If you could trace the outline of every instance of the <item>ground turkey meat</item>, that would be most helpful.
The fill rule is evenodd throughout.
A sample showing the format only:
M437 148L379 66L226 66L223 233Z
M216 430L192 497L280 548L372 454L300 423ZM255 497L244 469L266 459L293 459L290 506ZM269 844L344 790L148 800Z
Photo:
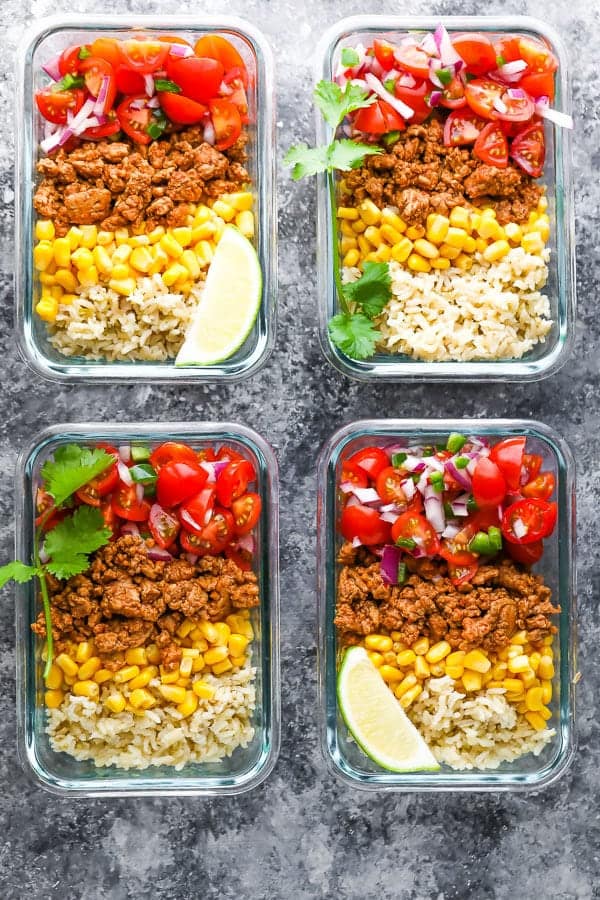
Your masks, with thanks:
M173 636L185 617L201 620L219 621L236 609L255 607L260 602L256 575L250 571L243 571L231 560L222 557L204 556L194 565L183 559L174 559L168 563L148 559L146 543L139 537L130 535L122 537L97 551L87 572L63 582L49 578L53 636L59 653L72 641L77 642L93 637L98 653L106 667L117 670L123 663L123 653L128 649L154 641L161 651L162 663L167 669L177 667L181 657L181 650ZM46 633L44 617L41 613L31 629L43 637Z
M73 150L61 148L52 156L39 161L37 169L42 178L34 196L34 207L39 215L53 220L58 235L65 235L70 226L96 224L106 230L113 231L122 227L144 227L147 231L159 225L173 227L184 224L192 204L239 190L250 182L249 174L245 168L247 135L241 135L232 147L222 153L204 141L202 130L192 127L163 137L145 146L122 141L85 142Z
M504 168L485 165L473 153L472 148L444 146L443 137L444 124L442 119L433 116L426 124L408 126L388 152L368 157L363 167L344 174L344 181L351 198L343 204L358 203L366 198L371 198L378 207L389 205L397 207L401 217L411 225L425 223L428 215L433 212L448 215L456 205L493 205L501 225L509 221L523 222L536 206L543 190L528 175L511 163Z
M550 617L560 612L560 608L551 604L551 592L540 575L535 575L508 558L500 558L492 565L482 565L471 582L455 587L449 579L445 562L405 558L410 574L404 585L390 586L382 580L379 560L363 548L356 550L348 543L341 548L338 560L342 565L338 580L338 594L335 622L344 643L357 643L363 636L381 630L400 632L400 639L410 646L422 636L434 641L447 640L454 649L469 650L478 647L490 652L496 652L507 646L516 630L527 630L530 643L537 645L557 630Z

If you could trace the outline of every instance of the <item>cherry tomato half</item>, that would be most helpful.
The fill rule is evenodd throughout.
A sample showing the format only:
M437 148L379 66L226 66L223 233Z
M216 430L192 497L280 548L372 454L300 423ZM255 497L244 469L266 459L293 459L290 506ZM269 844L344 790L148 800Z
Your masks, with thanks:
M66 124L67 118L69 112L76 115L83 105L85 94L83 90L79 89L60 91L54 91L50 88L38 91L35 96L36 103L40 112L45 119L56 124Z
M82 138L86 140L99 140L117 133L121 130L121 125L114 111L110 111L107 115L107 120L104 124L90 127L83 132Z
M205 526L212 515L216 497L216 490L214 485L210 484L201 489L196 495L180 506L179 511L179 517L182 524L188 530L200 536Z
M120 50L120 41L114 38L104 37L100 37L93 42L90 47L91 54L95 57L99 57L107 61L114 67L123 62L122 56Z
M217 498L222 507L231 507L233 502L244 494L247 489L248 483L256 480L256 473L253 465L247 460L230 462L221 472L217 480L216 487Z
M354 121L355 128L362 132L374 134L384 134L394 131L399 131L405 129L405 123L403 118L386 102L382 100L378 100L365 108L359 110Z
M158 92L157 95L164 113L173 122L180 124L196 124L206 117L208 110L206 106L180 94L169 92Z
M442 539L439 555L452 565L459 567L465 567L475 565L478 561L478 556L467 549L467 543L456 539Z
M541 469L543 461L541 456L537 454L524 454L523 456L522 463L523 473L526 477L521 479L521 483L531 481L537 476Z
M222 552L231 541L234 535L234 516L230 510L219 507L215 507L212 518L202 531L201 538L201 542L206 548L206 552L217 554Z
M442 95L439 103L444 107L450 109L458 109L467 106L465 94L464 85L460 78L454 77L451 81L442 91Z
M543 554L543 541L539 540L528 544L523 544L507 543L506 548L512 559L526 565L532 565L539 561Z
M438 554L440 550L440 543L436 533L429 521L424 516L408 510L397 518L392 527L392 540L410 554L414 554L417 548L426 555L432 557Z
M427 80L417 80L408 74L407 76L400 76L397 80L394 89L395 96L414 110L413 116L409 120L409 124L421 124L430 116L432 109L428 105L425 100L426 95L430 93L431 87ZM412 79L413 85L405 83Z
M242 454L230 446L225 444L220 447L216 455L215 459L219 461L240 461L246 458Z
M340 483L350 483L359 488L366 488L368 485L368 477L366 473L358 467L347 461L343 464L341 480Z
M79 500L87 505L98 507L101 505L101 499L117 487L119 480L119 476L116 461L108 469L101 473L76 492L76 495Z
M540 177L542 173L545 157L545 141L543 125L539 122L527 126L513 139L510 149L510 156L526 173L535 178Z
M198 464L198 457L195 451L189 445L169 441L162 444L153 451L149 460L153 468L158 471L169 462L189 462L194 464Z
M104 110L107 111L111 109L113 105L117 90L116 81L113 67L105 60L99 57L90 56L90 57L82 61L80 67L80 72L84 79L86 87L90 94L96 99L99 95L105 78L107 82L107 89L106 98L104 104Z
M366 473L371 479L375 481L382 470L390 465L388 454L379 447L372 446L368 446L352 454L347 461L351 465L358 468Z
M508 163L508 143L506 137L499 124L495 122L489 122L478 136L473 149L473 154L486 163L501 168L507 167Z
M410 73L417 78L426 79L429 77L429 57L422 49L415 45L401 45L394 50L394 58L396 63L399 68Z
M116 85L119 92L127 95L134 94L141 94L145 93L145 84L143 75L138 72L132 70L124 64L119 64L114 68Z
M474 563L466 566L454 565L449 562L448 569L450 579L453 585L457 587L465 583L470 582L475 575L478 569L478 563Z
M532 98L537 99L544 96L549 98L551 104L553 100L555 91L554 76L551 72L537 72L525 74L518 83L518 87L526 91Z
M120 42L119 47L123 62L132 69L142 74L149 74L163 68L166 59L169 54L169 44L153 39L142 40L138 39L129 39Z
M477 115L487 119L493 119L497 118L497 111L494 104L496 100L500 100L506 89L503 85L488 79L476 79L467 83L465 90L465 95L468 105Z
M385 504L391 503L406 504L406 497L401 483L405 480L399 471L392 466L388 466L379 473L376 480L375 489Z
M376 58L384 70L388 70L394 68L394 53L395 47L387 41L376 39L373 42L373 50Z
M479 507L496 506L503 501L507 490L507 483L498 465L488 457L479 457L472 478L472 490L475 501Z
M517 98L511 96L508 91L505 91L500 98L500 105L503 105L503 112L496 108L495 115L491 118L496 118L502 121L521 123L528 122L534 114L535 108L534 102L529 96L525 96Z
M255 493L249 492L234 501L232 505L232 510L235 526L235 532L238 536L250 533L259 520L262 504L260 496Z
M391 525L382 520L377 510L358 504L346 506L342 512L340 523L340 530L345 539L351 541L357 537L362 544L369 546L378 544L389 543L391 534Z
M455 146L468 145L474 143L485 126L487 122L468 108L453 111L447 118L444 127L444 146Z
M245 65L241 56L231 42L219 35L205 35L197 41L194 48L196 56L206 58L210 58L219 61L223 66L225 70L238 67L245 70Z
M209 474L198 463L170 461L159 469L156 483L157 497L160 504L167 507L172 507L188 500L199 492L206 482Z
M231 102L227 100L219 99L210 101L209 107L216 138L215 148L220 151L227 149L233 145L240 135L242 127L242 122L238 108Z
M209 58L200 58L193 56L182 58L169 56L167 63L167 76L182 89L183 95L199 103L206 103L217 96L225 71L223 66L219 61Z
M77 75L80 70L80 66L82 61L79 55L83 45L73 45L65 49L59 58L58 67L60 73L63 77L68 74Z
M252 571L252 555L249 551L237 548L234 548L231 544L225 547L224 553L227 559L228 559L235 563L241 571Z
M129 521L142 522L147 521L150 511L150 505L146 500L138 501L136 487L135 485L128 486L121 484L118 490L112 494L112 507L114 512L118 517Z
M524 36L521 36L518 40L520 57L527 63L529 73L554 73L558 68L558 60L546 45L536 39Z
M158 546L163 549L166 549L172 545L177 537L180 528L180 524L178 520L164 509L158 503L154 503L150 509L148 522L151 534Z
M153 114L153 110L146 105L149 98L145 95L136 95L127 97L120 103L116 110L118 119L122 130L135 142L144 145L149 144L152 139L147 130L152 120Z
M497 68L496 52L492 43L488 37L483 34L467 33L465 34L452 35L451 40L455 50L463 60L469 73L476 76L484 75Z
M489 458L496 464L502 473L507 485L510 490L515 491L519 489L521 482L521 474L524 457L524 451L527 439L523 436L519 436L505 439L494 445L491 449Z
M552 532L556 523L557 515L557 504L543 499L527 498L513 503L504 512L501 529L503 535L509 543L520 544L529 544L549 536Z
M555 476L552 472L547 471L541 473L522 487L521 491L524 497L530 498L549 499L555 490L556 484Z

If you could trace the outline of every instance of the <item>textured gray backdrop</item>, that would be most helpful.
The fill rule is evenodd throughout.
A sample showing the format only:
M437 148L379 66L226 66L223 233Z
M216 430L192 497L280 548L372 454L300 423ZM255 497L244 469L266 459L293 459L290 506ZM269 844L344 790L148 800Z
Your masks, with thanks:
M252 425L273 443L281 464L283 723L281 757L266 784L239 799L59 801L27 781L15 757L13 598L9 588L3 592L0 613L0 894L1 900L60 898L94 900L220 898L367 898L409 900L527 900L538 896L570 900L600 897L599 732L596 686L600 683L598 595L598 529L600 333L597 300L600 266L598 170L600 166L598 0L470 0L361 3L357 0L215 0L207 6L173 2L50 0L0 0L0 366L0 545L2 562L10 556L13 538L13 468L17 452L43 425L71 421L231 419ZM558 376L534 386L363 386L344 379L327 366L318 347L315 323L315 185L293 185L285 171L279 171L280 280L278 345L267 367L254 379L237 387L61 387L40 382L17 357L13 336L13 210L12 57L24 28L31 20L60 11L101 12L236 13L264 29L275 50L279 103L278 117L279 159L290 142L313 137L310 98L313 48L325 28L344 15L372 12L428 14L526 12L554 23L568 44L574 75L579 320L574 355ZM578 516L580 629L579 750L571 771L548 791L527 795L366 795L342 786L328 776L318 748L315 679L315 456L326 437L341 424L366 416L464 416L534 416L554 426L570 440L579 465Z

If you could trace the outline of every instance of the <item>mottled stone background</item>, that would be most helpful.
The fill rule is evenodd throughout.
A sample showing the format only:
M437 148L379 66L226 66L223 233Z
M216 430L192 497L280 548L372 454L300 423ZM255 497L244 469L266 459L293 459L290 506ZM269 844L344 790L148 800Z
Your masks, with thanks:
M13 468L17 452L41 426L68 421L232 419L252 425L272 441L281 462L283 720L281 757L266 784L239 799L57 801L26 779L15 757L13 594L7 588L0 611L0 897L4 900L167 898L380 898L456 900L549 897L567 900L600 897L598 700L594 687L600 683L598 596L598 527L600 334L596 291L600 280L599 199L600 138L597 35L600 28L599 0L503 0L361 4L358 0L231 0L214 0L208 7L175 2L51 0L0 0L0 78L0 265L2 389L0 393L0 535L2 560L10 558L13 536ZM315 192L313 183L292 184L286 171L279 174L280 280L278 345L266 369L249 382L233 387L59 387L39 381L17 357L13 336L13 53L25 26L33 19L60 11L101 12L238 13L262 28L274 46L277 66L279 156L292 141L312 139L312 113L309 97L314 47L323 30L343 15L372 12L428 14L526 12L554 23L568 43L574 74L579 319L574 356L558 376L534 386L362 386L342 378L325 363L317 344L314 246ZM318 749L315 677L315 456L326 437L341 424L366 416L462 416L532 416L555 426L571 441L579 466L578 517L580 629L579 748L573 768L560 782L542 793L525 795L364 795L331 780Z

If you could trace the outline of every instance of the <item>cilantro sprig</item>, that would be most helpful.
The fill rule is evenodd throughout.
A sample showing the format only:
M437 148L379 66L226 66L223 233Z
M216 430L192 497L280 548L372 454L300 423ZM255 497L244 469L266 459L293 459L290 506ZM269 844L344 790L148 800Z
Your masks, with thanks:
M388 263L366 262L362 276L356 281L344 284L338 282L338 294L342 311L330 319L328 327L330 337L334 344L348 356L355 359L365 359L373 355L380 334L372 320L380 314L391 297L391 279Z
M57 510L66 511L65 506L75 492L84 486L114 463L114 456L99 448L92 448L71 444L57 448L52 459L45 462L41 472L45 488L54 501L37 520L32 565L16 560L0 568L0 589L11 580L22 584L37 576L40 584L46 629L47 656L44 677L48 674L54 658L51 611L47 580L48 573L62 580L83 572L89 567L89 555L106 544L111 536L111 530L105 526L103 516L99 509L89 506L78 507L45 533L45 529L51 517ZM46 562L42 563L42 548Z

